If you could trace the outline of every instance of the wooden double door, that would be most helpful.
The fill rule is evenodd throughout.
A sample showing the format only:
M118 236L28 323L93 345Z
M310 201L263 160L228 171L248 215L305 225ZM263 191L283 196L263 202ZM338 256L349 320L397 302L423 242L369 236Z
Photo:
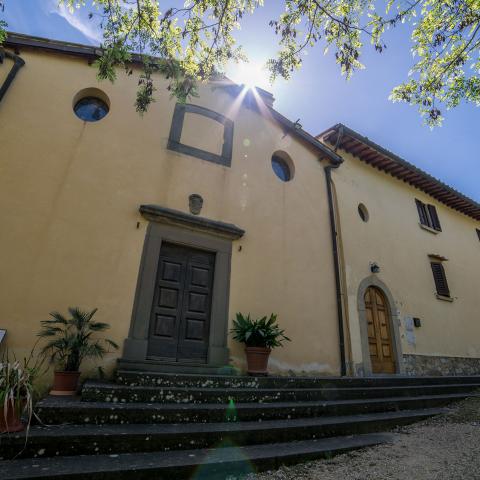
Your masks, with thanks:
M149 338L147 354L149 358L176 361L186 361L203 363L207 362L215 257L214 253L174 244L162 243L157 272L155 290L150 320Z
M386 299L383 293L380 289L372 286L367 289L364 296L368 334L368 340L370 357L371 361L372 373L396 373L396 365L391 328L390 313Z

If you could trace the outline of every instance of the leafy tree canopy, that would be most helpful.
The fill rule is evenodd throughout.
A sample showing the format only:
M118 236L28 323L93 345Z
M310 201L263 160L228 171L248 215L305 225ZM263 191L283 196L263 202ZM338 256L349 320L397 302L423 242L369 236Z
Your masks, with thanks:
M402 23L409 23L411 27L412 68L405 81L393 89L390 99L415 105L429 126L441 125L443 110L456 107L462 100L480 105L480 0L391 0L387 2L375 0L283 0L284 12L269 23L279 38L279 53L267 62L271 80L281 77L287 79L302 65L302 52L319 44L334 54L342 74L349 78L355 71L364 67L360 60L362 50L367 44L380 53L387 47L385 36L388 30ZM143 67L139 82L135 107L142 114L154 100L155 88L152 73L158 70L169 79L169 91L182 101L195 94L197 82L206 80L217 72L221 72L229 61L246 61L246 55L236 43L234 34L246 15L254 14L256 9L263 6L263 0L191 0L172 2L149 0L93 0L94 8L89 18L99 18L103 36L103 54L96 63L99 78L114 81L116 77L116 66L122 66L130 73L131 52L142 53ZM73 11L86 6L85 0L58 0ZM0 20L0 43L5 40L6 23ZM166 6L173 3L178 7Z

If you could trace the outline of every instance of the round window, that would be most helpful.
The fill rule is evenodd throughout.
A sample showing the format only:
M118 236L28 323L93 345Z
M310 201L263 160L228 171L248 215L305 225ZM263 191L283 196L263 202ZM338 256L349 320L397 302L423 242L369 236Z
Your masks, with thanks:
M285 182L290 181L293 177L293 164L291 160L286 153L282 152L277 152L273 154L271 161L272 168L277 177L281 180Z
M75 104L74 109L75 114L81 119L85 121L91 122L95 122L100 120L106 116L109 111L109 107L104 101L99 98L93 97L86 97L81 99Z
M110 103L108 96L100 89L91 87L93 88L87 88L80 91L74 96L72 106L77 117L86 122L95 122L101 120L109 113Z
M369 219L369 214L367 209L364 204L362 204L362 203L358 205L358 212L361 219L365 222L367 222Z

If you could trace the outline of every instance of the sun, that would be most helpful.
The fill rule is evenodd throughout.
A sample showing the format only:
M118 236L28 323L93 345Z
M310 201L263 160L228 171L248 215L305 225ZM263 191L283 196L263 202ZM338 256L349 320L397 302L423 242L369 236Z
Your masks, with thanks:
M249 61L248 63L244 62L232 65L227 71L227 76L232 80L238 84L244 85L248 88L252 88L257 87L268 90L271 86L268 72L264 64L254 61Z

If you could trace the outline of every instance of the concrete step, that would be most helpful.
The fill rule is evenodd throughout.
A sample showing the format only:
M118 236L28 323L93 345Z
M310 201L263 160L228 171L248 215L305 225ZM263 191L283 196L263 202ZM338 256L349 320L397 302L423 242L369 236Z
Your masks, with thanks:
M34 426L30 429L28 442L26 446L24 433L3 437L0 449L0 460L11 459L17 456L24 458L121 453L179 450L183 449L220 447L231 444L239 446L246 445L307 440L336 436L378 432L390 429L396 426L409 424L445 412L445 408L410 410L394 412L283 420L256 421L227 423L209 423L106 425L76 425Z
M388 434L366 434L284 443L271 443L241 447L234 446L209 450L205 449L101 455L69 456L49 458L21 459L0 462L1 480L37 479L41 478L52 480L66 479L115 480L133 479L138 480L177 480L195 478L195 480L223 480L229 477L269 469L277 468L284 464L289 464L326 457L352 450L391 441L392 436Z
M434 395L460 393L467 393L480 388L480 383L384 386L376 387L331 387L309 388L269 388L237 387L221 388L217 387L187 388L141 386L130 386L89 381L84 384L82 390L82 401L122 403L136 402L143 403L218 403L223 404L228 403L231 399L236 403L254 403L304 401L356 399L393 397L402 396L411 397L421 395Z
M365 377L331 377L269 376L258 377L250 376L218 375L204 375L144 372L117 370L115 380L119 384L170 387L203 388L211 387L218 388L296 388L347 387L388 386L413 385L426 385L459 383L463 384L472 383L480 384L480 375L470 376L407 376L396 375Z
M384 398L323 401L255 403L237 403L221 404L217 403L191 404L131 403L83 402L78 398L48 397L37 404L37 412L41 420L47 424L136 424L159 423L208 423L223 422L234 417L241 421L251 421L345 415L440 407L468 396L480 396L479 394L460 394L429 395L410 397L388 397Z

